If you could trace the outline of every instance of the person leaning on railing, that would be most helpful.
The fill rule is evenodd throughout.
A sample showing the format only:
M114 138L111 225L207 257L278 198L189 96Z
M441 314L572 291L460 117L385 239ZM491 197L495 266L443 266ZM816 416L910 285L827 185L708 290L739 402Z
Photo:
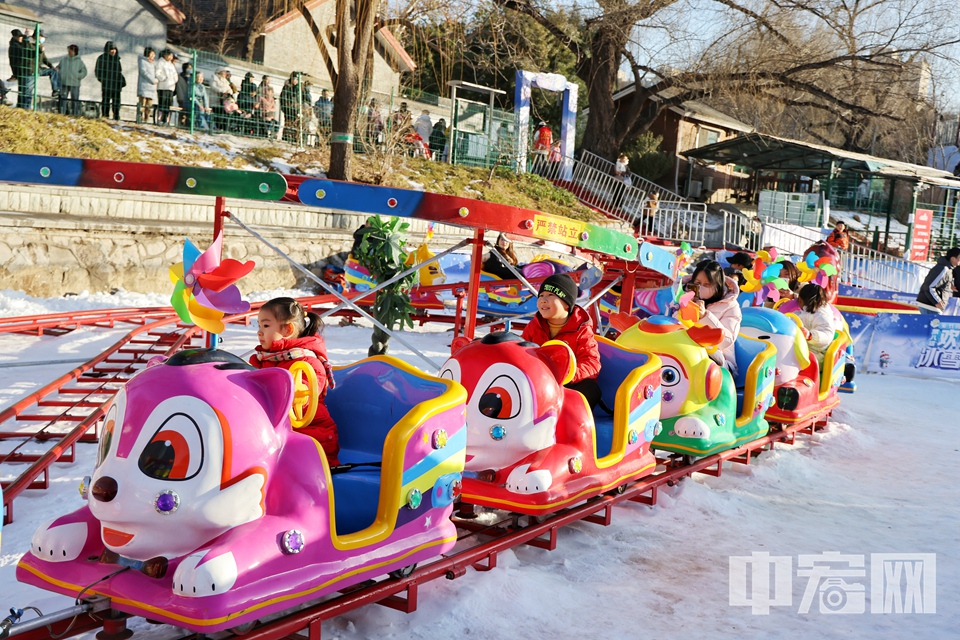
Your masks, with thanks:
M850 244L849 234L847 230L846 225L843 221L838 221L833 231L827 236L826 241L827 244L839 250L848 251Z
M158 102L157 120L158 124L165 125L169 124L169 116L174 94L179 78L173 61L177 58L175 54L171 49L164 49L160 55L160 59L155 63L156 71Z
M144 53L138 60L138 121L145 123L149 122L153 109L153 104L158 98L158 84L156 64L156 51L149 46L144 49Z
M178 104L181 110L181 123L189 127L189 120L191 116L193 108L190 91L193 81L193 67L191 62L186 62L182 64L180 73L175 86L175 93Z
M18 96L17 107L27 109L32 107L34 88L35 84L34 69L36 62L36 51L26 43L24 34L18 29L13 29L8 51L9 61L13 73L13 77L18 83Z

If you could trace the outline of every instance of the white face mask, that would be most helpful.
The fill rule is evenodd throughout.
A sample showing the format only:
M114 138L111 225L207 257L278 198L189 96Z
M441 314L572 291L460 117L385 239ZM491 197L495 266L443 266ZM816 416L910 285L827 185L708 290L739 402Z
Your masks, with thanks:
M40 37L39 41L42 45L45 41L45 37Z
M713 297L716 293L715 287L711 285L701 285L699 289L699 297L703 300L707 300Z

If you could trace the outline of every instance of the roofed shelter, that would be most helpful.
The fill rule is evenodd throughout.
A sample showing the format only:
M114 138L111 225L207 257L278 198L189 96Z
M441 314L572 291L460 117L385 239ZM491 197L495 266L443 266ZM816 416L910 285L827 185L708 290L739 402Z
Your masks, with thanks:
M754 132L713 144L683 151L687 158L709 164L737 165L751 173L755 187L765 178L775 181L788 174L818 179L825 198L838 205L851 196L840 187L854 179L855 184L870 184L879 179L890 183L883 196L883 210L879 212L887 217L886 234L889 238L890 217L894 210L898 183L909 190L909 209L910 215L905 246L910 248L913 234L913 215L917 208L917 197L925 188L936 187L944 190L944 206L956 201L960 187L960 179L948 172L930 167L892 160L817 144L762 134ZM755 202L759 191L755 188L752 197Z

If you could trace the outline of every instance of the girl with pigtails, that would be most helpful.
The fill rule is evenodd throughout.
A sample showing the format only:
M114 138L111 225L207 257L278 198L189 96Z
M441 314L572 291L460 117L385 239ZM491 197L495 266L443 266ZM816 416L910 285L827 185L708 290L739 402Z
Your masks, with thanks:
M317 314L307 311L292 297L273 298L262 306L258 314L258 336L259 344L249 362L256 368L280 367L288 369L296 362L302 361L310 365L316 372L320 397L315 417L311 424L297 430L316 439L326 453L330 466L338 466L339 445L337 427L325 404L326 392L334 387L334 380L322 334L323 322Z

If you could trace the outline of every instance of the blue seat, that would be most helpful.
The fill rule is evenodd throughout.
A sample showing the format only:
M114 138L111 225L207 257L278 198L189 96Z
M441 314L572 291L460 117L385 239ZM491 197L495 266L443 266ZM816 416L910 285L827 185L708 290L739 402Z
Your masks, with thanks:
M596 443L598 459L608 455L612 449L613 431L613 416L597 407L593 413L596 429Z
M379 501L380 479L380 467L357 467L347 472L334 475L333 480L336 531L338 535L344 535L360 531L372 525L375 520Z
M336 386L326 396L326 406L337 425L340 447L339 459L342 464L382 461L385 438L397 422L419 403L442 395L447 388L443 383L430 381L411 374L387 362L379 361L366 361L334 372ZM333 476L333 486L337 534L343 535L359 531L374 523L379 502L381 468L372 466L355 468Z
M598 343L600 354L601 366L597 381L601 391L601 405L594 409L594 418L596 426L597 459L607 456L612 451L613 428L613 416L601 407L605 407L611 411L614 409L617 393L627 376L635 369L646 364L649 360L648 354L631 350L622 346L600 339Z
M739 337L735 342L735 353L737 368L737 372L734 379L737 395L737 416L742 415L746 381L746 375L750 366L759 355L763 352L766 347L766 343L756 340L751 340Z

